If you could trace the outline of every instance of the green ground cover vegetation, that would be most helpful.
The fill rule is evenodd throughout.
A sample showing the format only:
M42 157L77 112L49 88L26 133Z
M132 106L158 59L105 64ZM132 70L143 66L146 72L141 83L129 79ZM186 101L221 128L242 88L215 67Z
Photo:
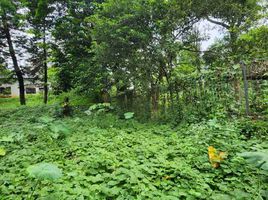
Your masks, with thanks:
M0 200L133 200L200 200L268 200L268 0L0 0Z
M133 119L125 119L115 114L101 112L89 115L85 110L74 107L72 117L58 118L56 105L34 107L21 107L13 109L5 109L0 111L0 146L5 152L0 158L0 199L52 199L220 199L266 199L268 194L267 175L266 171L248 163L238 154L250 151L265 151L268 147L263 138L267 137L268 126L261 125L262 129L256 128L260 122L256 123L237 120L213 119L193 124L182 124L176 127L169 124L149 123L140 123ZM35 187L36 180L26 171L31 166L40 163L51 163L61 170L62 176L56 180L43 180ZM217 149L228 153L227 157L216 170L210 163L207 150L208 146L213 146Z

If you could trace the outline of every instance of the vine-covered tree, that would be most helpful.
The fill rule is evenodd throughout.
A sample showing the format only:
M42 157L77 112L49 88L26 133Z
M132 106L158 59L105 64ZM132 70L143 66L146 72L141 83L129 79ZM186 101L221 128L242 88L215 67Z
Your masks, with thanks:
M127 88L133 87L135 92L141 93L147 96L147 102L152 101L152 109L157 114L161 85L168 84L167 88L169 92L169 98L172 104L174 89L170 80L174 69L177 65L179 52L186 49L195 46L193 41L187 35L193 34L193 24L199 20L191 10L191 4L187 1L115 1L111 0L102 4L98 12L90 20L93 24L94 53L97 64L110 75L114 85L116 86L118 93L126 93Z
M226 30L228 34L225 39L228 43L226 49L228 52L228 60L230 61L229 66L237 65L241 60L238 54L238 46L237 44L239 36L244 32L249 30L262 16L262 12L261 0L245 0L241 1L233 0L228 0L224 1L220 0L208 0L206 1L201 1L200 4L196 7L196 11L199 16L214 24L219 26ZM234 82L234 88L237 101L240 100L240 83L237 76Z

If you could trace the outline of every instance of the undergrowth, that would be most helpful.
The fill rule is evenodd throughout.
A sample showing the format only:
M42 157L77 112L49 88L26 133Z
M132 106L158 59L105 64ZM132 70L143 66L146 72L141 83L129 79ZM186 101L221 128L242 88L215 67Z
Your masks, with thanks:
M260 170L248 164L238 154L247 151L254 151L268 147L263 138L258 135L254 136L255 125L249 138L244 131L244 123L239 122L216 119L194 124L175 127L150 123L142 124L137 122L133 119L126 120L115 115L103 113L97 116L89 116L84 112L76 110L73 117L60 118L55 115L55 106L39 106L34 108L26 107L0 111L0 147L6 151L5 155L0 157L0 199L8 199L13 200L26 199L33 190L32 199L95 199L188 199L267 199L268 195L267 173ZM45 180L35 188L35 180L28 175L27 168L38 163L54 163L62 172L62 177L53 183ZM209 145L228 154L227 158L221 163L218 169L213 168L209 162L207 149Z

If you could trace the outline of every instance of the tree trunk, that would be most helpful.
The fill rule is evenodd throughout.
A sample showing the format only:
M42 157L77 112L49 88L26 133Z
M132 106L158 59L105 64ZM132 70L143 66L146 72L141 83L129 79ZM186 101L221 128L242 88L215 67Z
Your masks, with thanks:
M111 99L110 95L108 91L108 89L104 89L106 88L102 89L101 94L103 104L104 103L111 103Z
M152 106L152 114L153 118L157 118L158 117L159 105L159 88L157 84L151 83L151 90Z
M150 119L151 117L151 92L150 88L147 88L146 98L146 102L145 106L147 107L145 107L147 118Z
M170 101L171 109L175 108L174 107L173 93L173 88L171 84L170 84L168 88L169 89Z
M3 25L5 36L7 40L9 48L9 52L12 59L13 64L14 68L17 78L19 85L20 105L26 105L25 94L24 81L22 72L18 64L18 63L15 51L13 45L12 39L11 37L10 30L5 13L3 16Z
M46 41L46 27L47 26L43 25L43 52L44 56L43 60L44 74L44 103L47 104L48 98L48 77L47 73L48 69L47 64L47 56Z

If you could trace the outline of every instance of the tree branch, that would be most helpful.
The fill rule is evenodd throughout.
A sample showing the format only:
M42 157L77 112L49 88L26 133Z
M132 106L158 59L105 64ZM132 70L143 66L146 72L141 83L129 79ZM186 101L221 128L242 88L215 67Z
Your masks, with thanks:
M230 27L230 26L222 22L217 21L215 20L210 19L212 18L206 17L206 19L210 22L221 26L227 29L231 28Z

